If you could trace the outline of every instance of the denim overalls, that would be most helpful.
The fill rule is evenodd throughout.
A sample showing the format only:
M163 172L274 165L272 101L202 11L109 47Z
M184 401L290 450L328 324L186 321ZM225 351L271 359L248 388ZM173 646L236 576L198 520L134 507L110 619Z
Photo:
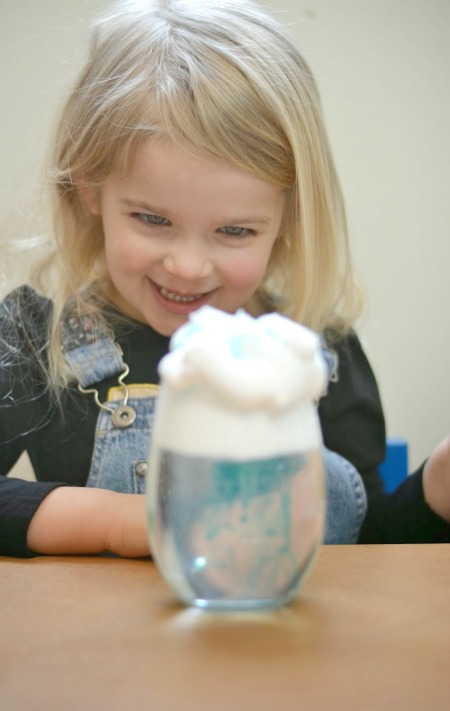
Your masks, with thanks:
M82 391L93 393L99 408L91 467L86 486L113 490L124 493L144 494L149 447L151 439L158 385L131 385L127 387L121 380L128 374L128 367L124 364L120 348L113 340L106 326L96 322L95 331L89 316L67 318L62 328L62 342L66 360L75 376ZM367 508L366 494L360 475L350 463L339 455L324 448L323 453L326 471L327 499L327 510L325 544L343 544L356 543ZM118 377L118 386L109 391L107 402L99 403L94 385L116 373ZM331 377L336 376L337 362L327 350L324 354Z

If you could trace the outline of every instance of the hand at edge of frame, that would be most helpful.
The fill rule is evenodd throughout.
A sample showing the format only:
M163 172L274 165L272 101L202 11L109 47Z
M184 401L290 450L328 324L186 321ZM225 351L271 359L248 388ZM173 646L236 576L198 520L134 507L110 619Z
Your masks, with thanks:
M442 518L450 523L450 433L435 449L430 456L425 465L423 475L423 488L425 499L432 510Z

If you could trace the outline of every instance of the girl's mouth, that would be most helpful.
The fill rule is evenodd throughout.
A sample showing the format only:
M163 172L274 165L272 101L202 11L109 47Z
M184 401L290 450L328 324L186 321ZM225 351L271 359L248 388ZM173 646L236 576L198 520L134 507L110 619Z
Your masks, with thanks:
M209 301L214 290L201 293L182 293L173 291L150 280L150 284L153 291L154 297L163 309L175 315L186 316L192 311L209 302Z
M170 301L181 303L193 303L199 300L205 296L205 294L198 294L184 295L174 292L170 291L164 287L157 286L158 291L162 297Z

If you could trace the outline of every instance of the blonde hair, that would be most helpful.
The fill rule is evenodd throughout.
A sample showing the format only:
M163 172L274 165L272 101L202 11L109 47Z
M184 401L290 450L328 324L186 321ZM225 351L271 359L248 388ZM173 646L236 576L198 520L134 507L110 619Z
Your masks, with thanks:
M319 96L311 71L283 28L254 3L236 0L135 0L117 4L94 25L88 60L62 112L56 137L53 163L55 252L40 272L53 268L57 278L53 296L54 314L49 357L56 381L67 382L59 345L59 323L69 301L81 311L94 313L110 300L111 286L105 263L101 221L87 210L83 201L83 188L99 189L111 175L126 171L139 145L153 136L165 136L225 160L289 191L289 209L260 290L260 296L283 313L319 332L330 328L342 333L350 327L359 311L359 293L352 274L343 201L321 113Z

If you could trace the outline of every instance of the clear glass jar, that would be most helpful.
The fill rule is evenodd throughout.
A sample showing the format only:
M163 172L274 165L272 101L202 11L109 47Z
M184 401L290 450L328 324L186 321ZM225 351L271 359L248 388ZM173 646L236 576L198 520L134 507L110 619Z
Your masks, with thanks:
M209 332L213 315L209 309L202 331L207 354L195 335L205 313L193 318L196 328L186 329L161 367L162 383L155 417L147 489L149 532L151 548L156 564L179 598L186 604L209 609L260 609L280 606L292 599L309 569L323 537L325 517L325 491L320 426L312 397L279 397L275 407L271 398L272 386L266 381L258 394L258 385L247 383L252 374L261 377L256 362L267 355L265 335L259 342L257 330L268 325L252 318L255 333L247 334L250 317L239 315L241 323L232 322L219 339ZM202 358L210 365L214 349L219 351L216 373L220 387L205 375ZM315 380L323 386L324 366L314 347L311 356L320 375ZM289 373L284 372L280 381L274 372L273 388L285 389L289 383ZM270 339L280 339L276 329L277 321L271 318L269 332ZM222 361L224 348L228 348L230 374ZM241 342L238 350L232 336L235 325ZM287 364L276 359L272 365L277 369ZM226 380L235 373L230 393ZM245 378L240 388L238 380L244 370ZM302 357L297 357L297 368L302 369ZM242 332L248 341L242 350ZM196 353L190 358L191 347Z

